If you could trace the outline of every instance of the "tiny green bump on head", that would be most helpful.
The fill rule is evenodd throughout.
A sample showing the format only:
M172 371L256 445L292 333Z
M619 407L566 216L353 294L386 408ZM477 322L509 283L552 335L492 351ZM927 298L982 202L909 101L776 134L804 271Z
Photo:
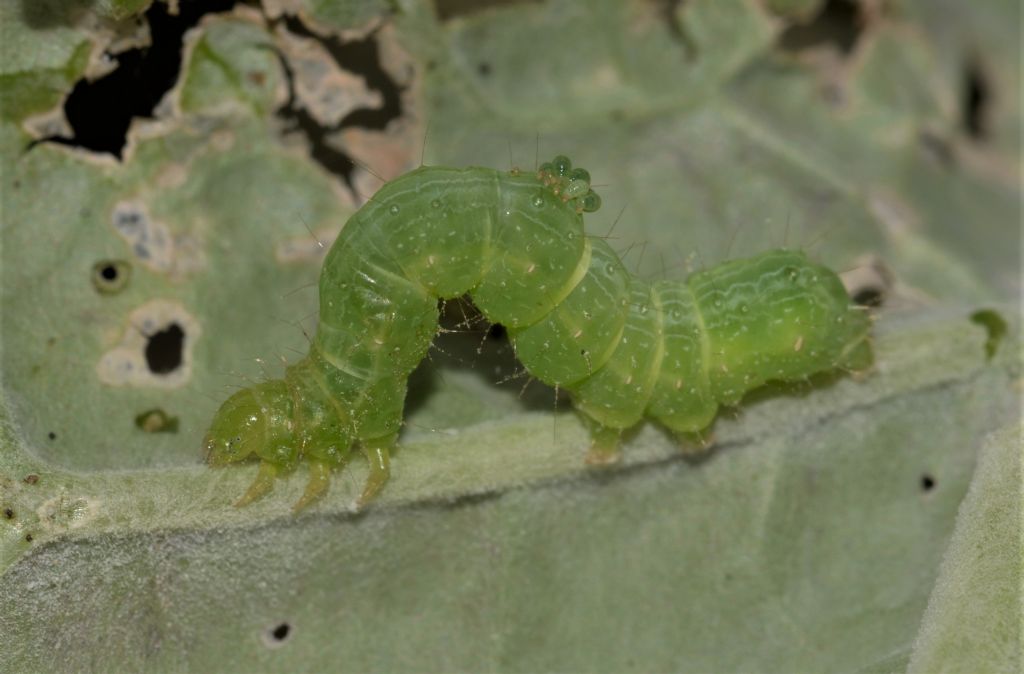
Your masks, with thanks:
M564 189L564 195L570 199L581 197L589 193L590 186L588 181L572 179Z
M569 179L573 181L581 181L585 182L589 184L591 180L591 176L587 170L582 168L576 168L571 171L569 175Z
M563 176L567 175L571 171L572 167L570 159L563 155L557 155L553 161L554 171L556 175Z
M600 209L601 203L601 199L597 193L591 190L582 199L582 207L585 212L594 212Z
M538 171L541 173L553 174L555 170L553 164L550 162L545 162L540 165Z

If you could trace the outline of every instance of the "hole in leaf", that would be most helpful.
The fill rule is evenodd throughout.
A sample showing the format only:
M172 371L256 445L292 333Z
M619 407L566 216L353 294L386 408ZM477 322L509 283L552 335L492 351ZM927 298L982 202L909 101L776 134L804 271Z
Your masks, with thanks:
M402 116L401 89L382 66L375 32L362 39L345 40L336 36L323 36L311 31L297 16L287 16L284 21L285 28L294 35L319 41L340 67L363 78L368 89L375 90L381 95L382 103L378 108L358 108L350 112L334 126L324 126L301 105L295 92L295 74L287 60L278 53L288 87L289 99L275 114L289 125L287 130L303 134L310 145L311 158L325 169L341 178L350 189L354 187L351 177L357 165L346 153L333 147L330 140L339 130L349 127L383 130L394 120Z
M181 326L176 323L171 323L168 327L149 336L145 351L145 356L149 370L155 374L168 374L181 366L182 360L184 338L185 334Z
M782 32L779 38L779 46L785 51L797 51L819 47L831 43L844 55L851 53L864 29L857 0L828 0L816 16L809 23L791 25Z
M107 260L97 262L93 268L92 281L96 290L102 294L116 294L125 288L129 280L131 272L131 266L129 262L118 260Z
M966 65L964 79L962 125L966 133L971 137L977 140L983 140L988 134L988 113L991 97L990 86L986 75L978 62L973 60Z
M858 259L853 267L840 274L841 279L853 303L860 306L875 308L881 306L887 302L895 286L895 276L882 259L874 255L866 255Z
M862 306L875 308L881 306L884 300L884 294L882 290L878 288L866 288L857 292L852 298L853 303Z
M57 437L56 433L52 431L48 433L48 439L52 441L56 439Z
M487 334L487 338L494 340L504 340L507 336L507 329L502 325L498 323L494 323L489 328Z
M265 630L261 637L263 642L266 647L271 649L281 647L289 638L293 631L288 622L281 622L270 627Z
M181 67L183 35L206 14L229 11L234 5L236 0L188 0L177 3L178 11L172 15L164 2L153 2L143 15L148 24L152 42L149 46L131 49L115 54L106 54L118 64L110 73L91 81L82 78L73 87L64 104L65 116L72 131L72 137L48 137L36 142L48 141L112 155L120 159L126 142L126 135L133 117L152 118L155 107L178 79Z
M920 484L922 491L927 492L931 491L936 486L936 482L933 476L926 473L921 476Z

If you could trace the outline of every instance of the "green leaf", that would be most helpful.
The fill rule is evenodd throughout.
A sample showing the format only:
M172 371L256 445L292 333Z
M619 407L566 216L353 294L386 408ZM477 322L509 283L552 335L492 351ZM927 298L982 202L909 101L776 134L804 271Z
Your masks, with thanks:
M105 49L136 30L125 20L145 3L47 3L48 22L15 3L3 3L0 139L2 204L0 464L0 670L252 670L894 671L913 666L988 664L966 649L949 656L949 628L963 621L977 644L979 610L1010 620L1012 605L978 595L982 608L956 600L981 582L961 562L997 525L962 513L949 551L958 509L972 479L990 484L1013 456L989 452L975 477L975 448L1019 415L1019 270L1019 154L1010 131L1019 99L997 98L986 139L961 130L959 63L979 52L991 65L993 91L1014 91L1012 50L961 40L951 56L929 3L911 3L866 23L848 55L827 41L794 51L779 42L790 21L812 22L815 3L693 0L681 3L548 1L462 6L448 2L268 2L263 15L249 10L207 16L185 39L181 74L151 119L134 120L122 161L69 145L32 141L64 130L60 102ZM392 481L367 513L349 512L367 470L358 462L336 477L326 500L297 518L288 511L305 484L305 467L280 481L272 495L242 510L230 506L254 475L253 465L213 471L201 464L200 441L213 411L235 386L274 375L308 348L322 247L381 182L419 164L522 166L560 151L590 171L605 201L587 231L610 239L636 273L661 278L784 244L802 247L839 270L888 268L876 332L877 366L863 381L840 376L756 392L715 425L716 450L701 462L684 462L669 436L648 423L628 439L624 465L600 473L583 468L586 431L553 392L520 379L508 345L479 331L448 334L413 378ZM1002 26L1011 9L966 9L963 26ZM976 487L963 512L988 512L1002 491ZM1003 545L992 575L1013 552Z
M961 505L952 539L944 557L936 585L929 602L908 669L909 674L921 672L1019 671L1021 664L1020 610L1022 605L1021 582L1024 560L1021 549L1021 471L1022 449L1020 425L1011 425L992 435L984 445L967 495Z

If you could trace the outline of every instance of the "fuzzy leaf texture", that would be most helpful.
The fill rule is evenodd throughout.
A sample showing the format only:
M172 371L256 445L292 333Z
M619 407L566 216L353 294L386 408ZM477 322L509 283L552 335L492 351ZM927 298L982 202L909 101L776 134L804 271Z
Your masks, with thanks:
M0 671L663 671L996 672L1020 668L1020 135L1019 7L1013 2L626 1L268 0L253 4L179 2L178 14L144 0L1 0L0 5L0 309ZM688 463L667 434L648 423L627 439L622 466L596 472L583 466L587 434L565 399L520 377L508 343L449 303L445 335L412 380L392 481L364 513L349 510L367 472L358 460L336 477L325 500L296 517L288 510L306 483L304 466L249 508L230 507L254 476L254 465L212 471L202 464L201 439L215 408L235 387L276 375L307 350L317 308L315 284L326 245L381 183L421 164L531 168L557 152L588 168L605 204L585 220L588 233L606 237L635 274L662 279L781 245L803 249L882 301L875 329L876 366L865 378L831 377L758 391L715 424L715 451ZM181 68L147 66L147 53ZM86 101L89 82L107 97Z

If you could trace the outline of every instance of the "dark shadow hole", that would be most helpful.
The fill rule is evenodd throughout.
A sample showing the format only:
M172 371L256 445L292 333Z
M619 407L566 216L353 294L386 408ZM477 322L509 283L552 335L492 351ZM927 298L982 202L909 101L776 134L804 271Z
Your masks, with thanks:
M142 16L149 24L151 45L107 55L118 64L111 72L93 81L82 79L75 84L64 104L65 115L72 132L71 137L48 137L36 142L48 141L112 155L120 159L126 142L126 134L133 118L152 118L155 107L179 78L182 56L183 35L206 14L229 11L234 5L236 0L185 0L178 3L178 12L172 15L164 2L153 2Z
M931 491L935 487L936 483L935 479L930 475L926 473L921 476L920 483L922 491L926 492Z
M51 431L51 432L48 433L48 439L53 440L55 440L57 436L56 433Z
M100 261L94 264L92 274L92 282L95 289L102 294L109 295L118 293L126 288L130 277L131 265L126 261L109 260L107 261Z
M145 349L145 355L148 367L155 374L167 374L177 369L182 363L183 346L185 333L177 323L173 323L166 328L150 336Z
M270 634L273 639L280 642L285 640L288 636L291 630L289 623L281 623L271 630Z
M481 76L486 77L491 74L491 65L486 62L482 62L478 64L478 72Z
M828 0L817 15L806 24L794 24L785 29L780 35L778 43L783 50L796 51L818 47L830 43L837 47L844 56L852 51L863 30L859 6L857 0Z
M556 405L554 390L542 382L535 380L523 369L507 339L507 329L502 325L489 323L468 297L441 301L440 330L434 339L428 354L410 376L405 404L405 418L413 416L425 404L443 377L443 370L470 371L498 389L514 392L519 403L525 410L549 412L563 408L568 394L562 388Z
M962 126L969 136L979 140L983 139L988 135L987 120L988 105L990 101L990 87L987 79L978 62L970 61L965 70L963 101Z
M883 303L885 295L883 291L877 288L866 288L859 291L853 295L852 300L854 304L862 306L875 308L880 307Z

